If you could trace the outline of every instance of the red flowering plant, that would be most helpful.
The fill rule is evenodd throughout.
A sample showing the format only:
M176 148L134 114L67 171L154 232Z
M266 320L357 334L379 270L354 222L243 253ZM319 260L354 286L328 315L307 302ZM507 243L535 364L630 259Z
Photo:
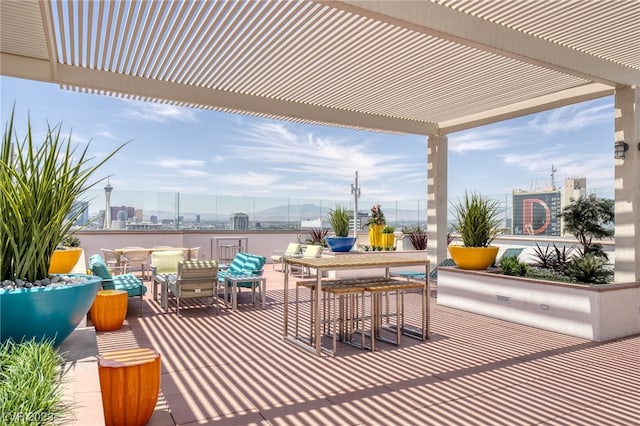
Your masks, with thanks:
M373 205L370 211L371 211L371 216L368 222L369 225L386 225L386 219L382 210L380 204L376 204L374 205Z

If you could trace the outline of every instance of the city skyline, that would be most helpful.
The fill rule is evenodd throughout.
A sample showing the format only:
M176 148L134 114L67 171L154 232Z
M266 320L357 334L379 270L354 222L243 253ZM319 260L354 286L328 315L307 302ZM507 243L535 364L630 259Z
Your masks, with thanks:
M359 172L363 200L378 202L393 200L425 199L426 195L426 137L419 135L397 135L300 124L210 111L205 111L61 90L55 85L0 76L2 91L2 118L5 124L15 102L17 130L23 137L28 111L36 135L43 134L47 121L52 125L62 122L64 136L72 130L72 141L83 145L92 139L89 152L98 159L128 140L127 146L102 168L98 175L106 180L98 186L105 186L107 176L116 191L130 191L252 197L275 197L301 199L349 200L355 170ZM554 163L560 183L567 177L586 177L590 188L613 188L613 97L607 97L449 135L449 167L448 188L450 197L463 194L465 190L494 194L510 193L514 189L539 189L550 184L551 163Z

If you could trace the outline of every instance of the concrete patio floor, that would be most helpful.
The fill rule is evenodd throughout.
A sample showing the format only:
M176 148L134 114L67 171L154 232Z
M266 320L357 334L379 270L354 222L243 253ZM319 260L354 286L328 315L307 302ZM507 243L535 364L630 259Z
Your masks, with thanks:
M237 313L225 308L206 307L197 301L188 303L178 318L172 301L166 313L151 298L151 287L141 316L137 299L130 300L128 316L122 329L114 332L97 332L98 352L135 347L153 347L162 355L161 395L150 425L185 425L208 424L231 425L597 425L640 425L640 336L603 343L596 343L438 306L432 297L432 339L424 343L405 337L401 348L379 342L375 353L345 345L340 346L336 357L317 357L283 341L283 274L266 265L267 307L263 309L250 303L250 293L242 292ZM417 322L419 299L417 295L408 295L407 316Z

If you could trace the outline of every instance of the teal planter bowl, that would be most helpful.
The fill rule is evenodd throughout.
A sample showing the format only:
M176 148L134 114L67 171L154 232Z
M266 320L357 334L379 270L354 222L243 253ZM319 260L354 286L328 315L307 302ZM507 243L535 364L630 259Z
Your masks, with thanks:
M333 236L331 237L326 237L327 244L332 252L349 252L352 248L356 241L356 237L339 237Z
M59 286L41 287L26 289L0 290L0 342L11 339L17 342L33 338L37 340L46 339L54 339L55 347L68 337L86 315L91 307L101 283L100 277L85 275L70 275L87 278L85 282Z

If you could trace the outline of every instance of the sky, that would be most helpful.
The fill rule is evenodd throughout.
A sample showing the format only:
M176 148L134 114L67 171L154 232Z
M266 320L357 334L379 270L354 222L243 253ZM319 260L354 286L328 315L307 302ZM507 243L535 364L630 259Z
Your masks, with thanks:
M35 135L43 136L47 125L62 125L62 132L83 147L88 143L90 156L102 158L121 144L127 145L97 172L96 177L108 179L115 191L136 191L201 195L268 197L308 200L352 200L351 185L358 170L362 201L426 200L426 136L389 134L303 124L130 100L63 90L56 85L2 76L0 80L1 116L4 129L14 106L18 138L24 138L28 116ZM559 187L566 177L586 177L589 191L612 191L614 172L613 154L614 118L613 96L449 134L448 191L450 200L470 190L493 196L510 194L513 189L537 190L551 184L551 164L557 169L555 181Z

